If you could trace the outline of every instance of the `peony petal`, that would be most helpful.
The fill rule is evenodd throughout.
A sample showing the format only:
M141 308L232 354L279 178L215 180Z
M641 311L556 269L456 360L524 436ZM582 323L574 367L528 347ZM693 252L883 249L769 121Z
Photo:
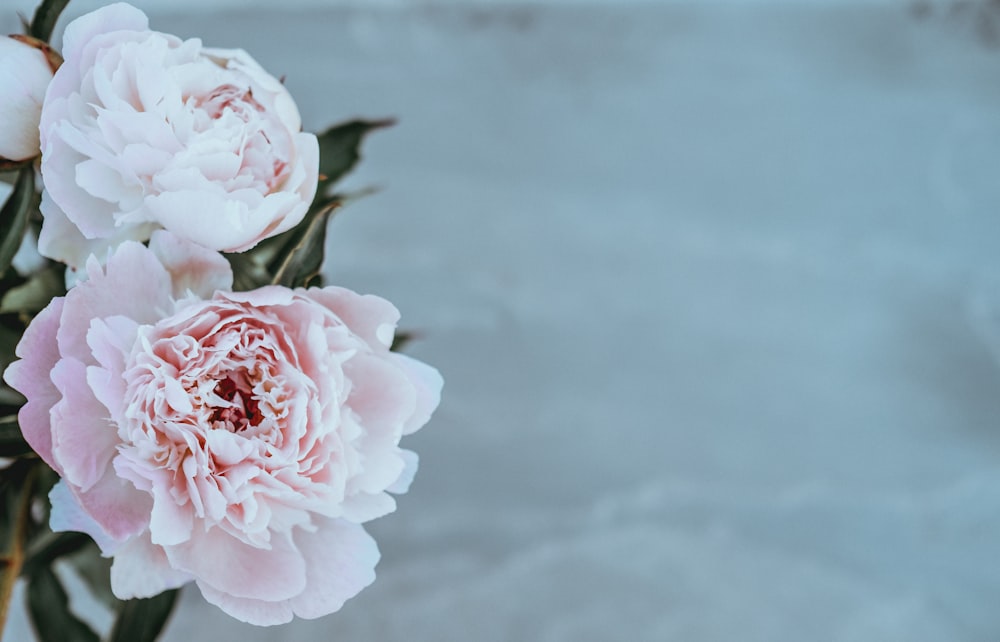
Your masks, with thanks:
M271 626L290 622L293 618L293 611L288 599L276 602L237 597L218 590L214 588L206 582L199 580L197 584L206 601L217 606L232 617L247 623L258 626Z
M165 231L157 231L152 234L149 246L171 275L173 287L173 296L178 299L191 294L204 298L209 298L218 290L228 290L232 287L233 273L229 262L219 253Z
M394 329L400 317L398 309L388 301L375 295L361 295L342 287L328 286L324 288L307 290L309 297L329 309L347 325L353 333L361 337L365 342L374 347L381 346L387 349L391 344L391 336L386 328Z
M404 463L404 467L396 481L385 490L394 494L402 494L407 493L418 469L419 459L417 453L404 449L400 449L399 454Z
M341 517L345 520L358 524L364 523L394 512L396 508L396 502L394 498L385 492L357 492L345 498L341 506Z
M417 395L416 409L404 426L403 434L411 434L426 424L440 403L443 384L443 378L438 370L422 362L402 354L392 353L391 357L397 365L407 373L416 389Z
M309 563L307 570L307 588L290 602L297 616L309 619L318 618L339 610L345 602L373 582L375 578L375 567L381 557L374 539L360 526L341 520L319 518L316 532L296 532L296 543Z
M126 391L126 382L124 378L125 360L128 356L136 340L138 325L131 319L121 316L114 316L103 319L93 319L87 335L87 342L93 357L100 366L87 366L86 382L96 399L104 405L112 421L120 425L125 420L123 407Z
M111 569L111 588L115 596L120 599L146 598L154 596L164 591L180 587L193 579L190 575L171 567L162 547L154 545L149 538L149 534L145 533L128 541L116 552Z
M344 364L344 372L353 385L347 404L360 418L361 422L374 438L388 440L391 445L398 444L403 424L413 415L417 401L416 391L406 373L382 355L358 354ZM393 480L398 474L398 469L392 475Z
M92 361L86 339L91 319L121 315L140 323L153 323L167 310L172 308L171 286L169 275L153 254L139 243L127 242L122 244L108 262L106 269L102 270L99 264L93 258L88 265L89 280L78 284L67 293L62 322L57 335L61 354L86 362Z
M189 539L194 525L194 516L190 505L180 505L171 492L171 487L164 481L152 485L153 505L149 529L152 542L158 545L168 545L181 544Z
M18 412L18 420L25 440L40 457L60 474L62 469L53 456L50 414L51 409L61 399L61 395L49 377L60 357L56 337L65 300L60 297L52 300L32 321L22 336L14 352L22 359L9 365L4 372L3 378L10 386L24 394L28 401Z
M38 252L42 255L67 264L70 268L79 270L83 268L89 256L94 255L101 257L106 256L110 250L128 240L140 240L149 236L150 225L119 228L118 233L107 238L89 239L83 236L78 227L71 222L63 211L55 202L48 189L43 194L40 209L43 215L44 221L38 240Z
M113 31L125 30L132 31L143 31L148 29L148 20L143 12L126 3L116 3L98 9L76 19L67 25L63 37L63 58L76 58L81 56L83 48L93 40L97 35Z
M81 506L111 537L118 541L123 541L140 533L147 529L152 508L152 499L148 493L136 489L134 485L118 476L112 466L108 468L103 477L86 492L74 491Z
M49 524L52 531L57 532L73 531L86 533L97 543L103 555L108 556L112 555L118 550L120 543L109 536L99 524L80 506L79 502L64 480L59 480L48 494L51 505Z
M63 477L71 484L82 491L87 491L104 475L120 441L115 427L108 417L108 410L95 398L87 383L86 365L75 359L67 358L59 361L52 370L51 377L53 383L62 393L62 398L51 410L53 456L61 464Z
M200 583L209 585L222 592L237 597L275 601L288 599L302 592L306 585L306 565L302 555L287 537L282 535L271 536L271 549L255 548L231 536L219 528L211 528L206 531L194 530L189 542L165 548L172 566L190 573L199 579Z

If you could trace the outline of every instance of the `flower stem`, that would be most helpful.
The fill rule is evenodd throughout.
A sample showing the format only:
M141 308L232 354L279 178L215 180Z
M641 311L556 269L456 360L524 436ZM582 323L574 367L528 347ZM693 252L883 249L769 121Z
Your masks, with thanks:
M26 474L23 485L21 489L14 523L11 527L8 549L0 556L0 636L5 628L8 610L13 593L13 589L25 559L25 544L30 518L30 512L35 483L38 471L38 466L33 466Z

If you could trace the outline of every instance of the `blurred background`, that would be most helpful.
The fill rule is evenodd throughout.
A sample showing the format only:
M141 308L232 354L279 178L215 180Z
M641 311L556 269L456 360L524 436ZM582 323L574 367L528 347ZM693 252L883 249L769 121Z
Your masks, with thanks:
M152 27L217 46L245 48L290 88L311 131L357 116L399 118L397 127L372 134L348 186L384 188L338 215L331 229L328 274L333 282L393 300L419 338L408 352L439 367L447 380L443 402L432 423L404 443L421 454L421 471L398 511L369 525L383 552L376 583L331 617L262 630L231 620L189 587L164 637L167 642L210 640L546 641L997 641L1000 632L1000 3L987 1L619 2L407 2L134 0L151 15ZM73 0L67 18L103 4ZM82 601L77 607L99 622L104 615ZM32 0L5 0L30 15ZM28 635L22 615L9 639ZM7 31L18 28L5 7Z

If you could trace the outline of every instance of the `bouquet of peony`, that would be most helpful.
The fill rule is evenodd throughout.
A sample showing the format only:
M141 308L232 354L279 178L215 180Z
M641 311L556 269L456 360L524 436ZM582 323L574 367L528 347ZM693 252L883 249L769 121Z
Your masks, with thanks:
M400 439L426 424L439 401L442 381L435 369L396 352L398 311L384 299L322 284L320 273L328 220L351 197L335 190L338 179L355 165L363 136L388 121L351 121L316 135L302 131L297 107L283 85L240 49L217 49L150 29L146 15L126 3L107 6L68 23L59 52L47 43L66 0L43 0L23 34L0 39L0 166L6 197L0 215L0 468L3 508L0 576L0 626L16 581L23 579L31 622L43 640L98 640L99 635L70 609L64 584L67 572L84 581L115 615L107 638L132 642L157 638L181 586L194 581L204 598L240 621L269 625L330 614L372 582L380 551L362 524L395 510L394 494L405 493L417 467L417 455L399 447Z

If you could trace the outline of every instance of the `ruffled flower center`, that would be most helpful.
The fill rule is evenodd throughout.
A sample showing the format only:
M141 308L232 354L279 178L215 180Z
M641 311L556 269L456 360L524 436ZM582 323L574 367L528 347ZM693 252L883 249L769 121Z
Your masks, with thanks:
M218 382L214 391L221 401L216 405L210 419L213 428L229 430L231 432L242 432L250 426L258 426L261 420L260 402L253 394L251 387L245 383L240 384L230 376Z

